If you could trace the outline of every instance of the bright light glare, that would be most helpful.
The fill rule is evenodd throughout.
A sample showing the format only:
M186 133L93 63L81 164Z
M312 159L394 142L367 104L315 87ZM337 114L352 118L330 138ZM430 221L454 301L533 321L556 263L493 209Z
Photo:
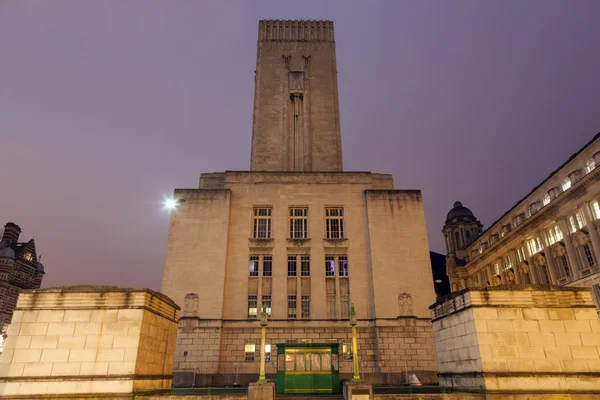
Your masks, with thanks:
M166 208L171 210L176 208L178 205L178 201L175 199L166 199L164 203L164 204Z

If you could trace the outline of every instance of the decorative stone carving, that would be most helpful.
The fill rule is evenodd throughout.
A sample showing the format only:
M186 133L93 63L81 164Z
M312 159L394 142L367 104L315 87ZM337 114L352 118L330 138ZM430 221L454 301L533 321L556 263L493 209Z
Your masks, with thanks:
M514 271L513 273L512 269L510 269L506 271L506 277L507 281L512 282L514 282L515 278Z
M249 248L270 248L274 247L274 239L267 239L249 238Z
M233 173L227 175L226 182L231 183L316 183L365 184L373 183L373 179L370 173L351 174L345 173L304 173L300 174L286 173Z
M413 314L412 301L412 295L408 293L401 293L398 297L399 312L399 316L412 316Z
M185 295L183 312L183 316L194 317L198 317L198 311L199 297L197 293L190 293Z
M289 88L290 92L303 92L304 88L304 73L301 71L295 71L289 73Z
M400 200L409 198L412 196L420 196L420 191L414 190L383 190L371 191L371 190L367 192L368 194L368 198L374 200Z

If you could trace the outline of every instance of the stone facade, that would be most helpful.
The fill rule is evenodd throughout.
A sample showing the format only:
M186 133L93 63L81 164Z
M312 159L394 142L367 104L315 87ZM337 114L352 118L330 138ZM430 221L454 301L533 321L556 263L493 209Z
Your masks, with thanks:
M37 257L35 241L32 239L26 242L19 242L19 238L21 233L21 228L15 224L10 222L5 225L3 233L0 240L0 354L3 350L4 340L8 333L10 327L13 311L16 305L19 292L24 289L36 289L40 287L44 274L44 267L39 260L41 256Z
M600 139L600 133L486 230L483 234L476 228L481 225L470 210L456 204L449 214L444 229L448 253L446 269L454 291L469 287L476 287L527 283L591 288L599 313L600 308L600 176Z
M468 289L454 293L431 307L441 386L485 386L487 399L592 399L600 399L600 324L589 289L576 288L518 285L509 287L502 286L484 289Z
M171 218L162 286L162 291L184 307L174 367L183 381L244 383L256 378L258 372L259 322L257 318L263 305L271 316L267 332L271 346L286 341L339 341L346 354L351 354L349 315L351 302L355 304L358 318L359 354L362 375L373 381L402 381L407 369L418 374L423 382L435 382L435 358L428 306L435 300L421 194L415 190L395 190L391 175L366 172L342 172L335 59L332 23L319 21L260 21L251 172L233 171L201 174L199 189L176 189L174 195L177 206ZM294 125L282 124L289 110L287 100L302 101L301 121ZM289 154L289 139L307 140L301 149ZM342 374L351 374L352 362L342 362ZM267 372L274 373L274 366L269 364Z
M179 307L165 296L147 289L126 289L111 287L74 286L70 287L32 290L21 293L13 318L10 335L7 340L4 353L0 357L0 393L3 399L60 398L71 398L75 397L123 399L130 398L136 388L170 387L172 382L172 371Z

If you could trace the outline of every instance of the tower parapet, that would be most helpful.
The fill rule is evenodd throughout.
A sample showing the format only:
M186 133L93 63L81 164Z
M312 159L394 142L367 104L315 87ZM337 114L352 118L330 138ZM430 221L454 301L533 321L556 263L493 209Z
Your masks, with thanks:
M308 41L312 42L317 41L334 42L334 32L333 21L321 20L261 20L259 23L259 41Z

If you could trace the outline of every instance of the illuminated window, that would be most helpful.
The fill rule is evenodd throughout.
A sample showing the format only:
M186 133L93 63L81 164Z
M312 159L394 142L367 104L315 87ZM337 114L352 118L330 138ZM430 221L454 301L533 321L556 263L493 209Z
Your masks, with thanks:
M505 256L504 259L504 270L507 270L513 268L511 259L510 261L510 256Z
M262 302L261 313L263 308L267 308L266 309L267 314L270 318L272 314L271 303L271 295L263 295L262 298Z
M585 226L583 212L579 211L575 214L570 216L568 220L570 225L571 233L574 233Z
M272 276L272 256L268 255L270 256L264 256L263 259L263 276L268 276L268 277Z
M249 343L245 344L245 361L249 361L248 362L256 360L255 359L255 353L256 345L252 343Z
M325 208L326 222L326 237L329 239L339 239L344 238L344 231L343 208Z
M543 199L543 204L544 206L550 203L551 199L549 194L546 194Z
M31 253L25 253L23 257L24 259L28 261L32 261L33 259L33 257Z
M529 244L531 252L531 254L536 254L542 251L544 249L543 248L540 237L539 236L529 240Z
M304 318L310 318L311 314L310 301L310 296L306 295L302 295L301 298L301 317Z
M272 208L268 207L255 207L254 210L253 237L260 239L267 239L271 238L271 227L272 223L271 219L272 213Z
M597 201L593 201L591 204L595 219L600 219L600 206L598 202Z
M506 225L502 227L501 232L501 237L503 237L509 233L510 231L510 225Z
M339 275L344 277L348 277L348 263L347 256L338 256L339 271Z
M271 360L271 345L269 344L265 344L265 362L270 362Z
M290 295L292 296L288 296L288 318L296 318L297 316L297 300L296 295Z
M587 160L586 165L586 173L588 173L594 170L595 168L595 160L592 158L591 158Z
M517 250L517 258L519 263L520 263L526 260L525 254L524 247L519 247Z
M259 256L250 256L250 260L249 267L250 276L258 276L259 274Z
M288 276L291 277L295 277L297 274L297 256L293 255L295 256L288 256Z
M563 236L558 224L547 230L549 244L552 245L562 240Z
M496 261L493 265L494 276L495 275L500 275L500 270L498 261L497 263Z
M257 303L257 296L255 295L252 295L248 296L248 318L256 318L257 316L257 308L258 304Z
M310 276L310 256L308 255L303 255L305 256L301 256L301 276Z
M307 219L308 208L295 207L297 208L290 208L290 238L297 239L303 239L308 238L308 217Z
M564 191L568 190L571 186L572 184L570 178L567 177L562 183L562 190Z
M325 259L326 276L335 276L335 257L333 256L326 256Z

